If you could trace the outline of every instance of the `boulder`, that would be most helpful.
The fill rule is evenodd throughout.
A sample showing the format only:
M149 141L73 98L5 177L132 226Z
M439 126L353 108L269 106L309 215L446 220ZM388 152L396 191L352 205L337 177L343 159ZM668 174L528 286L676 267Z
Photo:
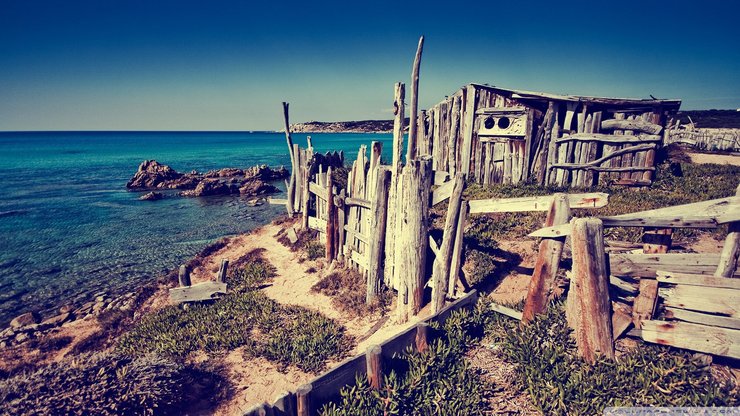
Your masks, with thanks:
M52 326L58 326L70 320L71 316L72 316L70 312L66 312L56 316L46 319L41 323L44 324Z
M149 192L139 197L139 200L148 201L154 201L162 199L165 196L161 193L157 192Z
M259 179L263 181L271 181L278 180L286 178L290 176L290 174L287 169L283 166L274 170L267 165L263 164L264 165L257 165L247 169L244 173L245 178L250 179Z
M263 181L258 179L251 180L245 181L239 189L240 193L245 196L256 196L270 194L274 193L279 192L278 188Z
M156 160L146 160L141 163L133 178L127 183L126 187L129 189L148 189L160 187L161 184L181 178L183 175L166 165L158 163Z
M194 190L181 192L179 195L191 197L195 197L219 195L227 195L235 192L237 188L235 184L229 184L216 179L207 179L200 182Z
M20 315L15 318L9 323L12 328L20 328L35 324L40 322L41 318L39 314L35 312L30 312Z

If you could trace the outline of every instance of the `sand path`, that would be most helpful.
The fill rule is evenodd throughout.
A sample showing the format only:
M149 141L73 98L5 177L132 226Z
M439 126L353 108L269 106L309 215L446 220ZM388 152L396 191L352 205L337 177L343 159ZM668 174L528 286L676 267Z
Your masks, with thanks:
M269 224L251 233L230 238L226 246L204 260L201 266L193 270L191 277L193 283L212 279L218 269L221 258L237 259L257 248L265 249L262 256L276 268L276 275L267 287L262 289L267 296L283 304L300 306L317 311L339 322L346 327L347 333L355 338L357 344L350 355L362 354L370 345L377 344L412 326L430 315L428 308L405 324L396 324L390 311L391 318L376 315L353 318L335 308L330 297L309 290L328 272L325 260L301 261L301 254L292 251L277 241L276 235L281 231L281 225ZM217 409L216 414L242 414L252 406L266 401L271 402L282 392L292 390L316 376L293 368L284 373L279 372L277 366L262 358L245 357L241 348L227 354L224 358L236 391L235 397ZM339 362L330 362L328 368L335 366ZM318 271L311 273L307 272L311 267Z
M737 166L740 166L740 155L734 154L726 155L720 154L698 153L687 153L690 158L692 163L704 164L706 163L721 164L725 164Z

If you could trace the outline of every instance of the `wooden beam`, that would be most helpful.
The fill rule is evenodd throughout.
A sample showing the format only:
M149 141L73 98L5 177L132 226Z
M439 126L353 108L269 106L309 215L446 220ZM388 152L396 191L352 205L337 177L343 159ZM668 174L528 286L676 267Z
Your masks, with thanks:
M490 303L490 309L494 311L521 321L523 313L518 311L517 310L494 303Z
M609 253L610 269L612 274L619 276L648 277L655 277L658 270L670 271L671 272L677 271L698 274L704 274L711 275L716 268L719 258L719 254L703 253L687 253L651 254L639 254Z
M697 351L736 359L740 358L740 331L732 329L714 327L684 322L669 322L652 320L642 322L641 335L642 339L649 342Z
M322 232L322 233L326 231L327 225L327 221L319 218L309 216L308 219L308 227L315 230Z
M632 317L633 322L636 328L640 328L640 322L644 320L650 320L654 315L657 303L658 295L658 283L656 280L646 279L640 279L639 288L639 293L634 302Z
M269 197L267 199L269 205L286 205L288 200L286 199Z
M688 322L734 329L740 329L740 319L729 317L703 313L682 309L670 307L665 307L665 317L668 319L674 319Z
M411 81L410 114L409 118L410 120L406 161L407 162L415 158L417 142L417 128L418 106L419 73L424 41L424 36L421 35L417 48L412 69Z
M463 173L467 178L470 173L470 164L472 156L472 142L475 116L476 100L476 88L472 85L467 85L465 93L465 108L463 126L463 137L461 158L462 170Z
M364 243L368 244L370 243L370 239L368 236L354 230L348 225L345 225L344 228L345 231L349 236L361 241Z
M572 220L573 232L572 239L573 277L568 297L574 296L568 301L576 306L569 310L568 321L575 329L575 336L579 354L588 362L592 363L596 361L598 356L614 357L613 333L611 322L611 307L608 288L608 276L604 250L603 233L603 228L600 220L596 218L580 218Z
M661 288L659 292L665 306L723 315L738 318L740 317L740 291L733 289L696 286L682 285L678 285L668 288Z
M555 289L555 280L558 270L565 241L565 237L550 239L544 239L540 242L538 254L536 259L532 278L529 284L528 292L523 312L522 324L528 324L536 315L544 313ZM554 194L545 224L550 226L569 222L571 216L568 196L563 193Z
M661 270L656 270L656 280L661 283L684 285L726 288L740 290L740 279L722 277L718 277L699 274L694 274L675 272L669 272Z
M345 204L348 206L357 206L368 209L371 209L371 201L365 199L359 198L350 197L346 197L345 200Z
M715 272L715 276L726 277L731 277L737 269L738 257L740 253L740 221L734 221L729 224L728 234L725 240L717 269ZM740 184L736 191L736 197L740 196ZM736 202L733 208L734 212L738 210L738 203Z
M190 286L171 288L169 290L170 301L173 303L179 303L195 301L200 301L213 299L215 295L226 293L228 284L211 281L207 281Z
M554 199L554 195L543 196L497 199L473 200L469 201L470 211L471 214L506 212L522 212L545 211L550 210ZM599 208L607 206L609 194L595 192L597 193L566 194L570 209L593 208Z
M655 254L666 253L670 250L672 242L672 228L662 228L646 227L642 236L643 246L643 252L646 254Z
M637 131L653 135L659 135L664 128L661 126L641 119L629 120L623 120L612 119L608 120L601 121L601 130L628 130Z
M460 275L462 267L462 258L464 242L464 232L467 221L469 209L467 201L462 201L461 204L453 251L450 266L450 273L448 290L447 294L455 298L457 290L458 284L460 282Z
M309 182L308 187L310 192L316 195L325 201L328 200L328 193L327 188L323 187L320 185L314 182Z
M454 181L448 181L443 184L436 189L432 193L432 206L436 205L440 203L449 198L452 193L453 188L454 184Z
M634 143L661 142L661 136L657 135L635 135L631 136L602 134L596 133L575 133L573 134L565 135L555 140L556 144L573 141L583 141L616 144L620 145ZM634 121L632 120L621 120L624 121Z
M453 182L453 187L450 198L443 234L442 243L439 250L439 255L435 256L432 275L432 313L435 314L444 306L449 285L450 267L453 246L456 236L463 191L465 186L464 177L462 173L457 173Z

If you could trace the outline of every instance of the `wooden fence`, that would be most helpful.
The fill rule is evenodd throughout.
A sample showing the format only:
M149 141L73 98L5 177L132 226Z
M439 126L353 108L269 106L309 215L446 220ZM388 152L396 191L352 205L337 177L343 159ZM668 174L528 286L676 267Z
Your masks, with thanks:
M697 150L714 151L740 152L740 129L734 128L695 128L691 125L687 126L680 126L677 120L677 124L666 130L665 139L665 144L676 143L689 145Z
M551 237L571 235L573 261L566 310L569 323L574 329L579 351L588 360L593 361L597 355L613 356L613 341L627 332L631 325L636 328L628 333L647 341L736 359L740 357L740 289L737 261L740 243L740 186L737 196L610 217L575 219L565 225L543 228L530 235ZM696 253L670 253L672 228L710 228L729 223L729 232L720 254ZM646 227L642 248L639 253L630 252L634 247L627 245L606 247L603 235L604 228L619 227Z
M404 353L409 347L416 351L425 351L433 336L428 326L433 322L443 324L453 311L473 308L477 301L477 292L473 290L453 303L448 305L433 316L413 326L378 345L370 346L365 354L361 354L346 360L334 368L320 375L293 391L281 393L272 403L265 403L255 406L246 412L244 416L262 416L266 415L283 416L302 416L315 415L325 405L340 398L340 391L343 387L354 384L356 376L366 376L374 388L379 388L383 378L385 368L390 368L398 355Z

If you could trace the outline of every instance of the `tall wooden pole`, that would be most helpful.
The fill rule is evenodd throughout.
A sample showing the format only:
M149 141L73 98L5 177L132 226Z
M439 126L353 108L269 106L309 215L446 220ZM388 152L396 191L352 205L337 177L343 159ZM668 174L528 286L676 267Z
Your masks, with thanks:
M533 275L530 283L522 318L522 324L528 323L538 314L544 313L554 289L555 279L557 274L565 241L565 237L543 239L540 243L538 256L535 263ZM563 193L556 193L554 197L545 223L545 227L564 224L570 220L570 209L568 197Z
M447 216L443 234L443 238L439 252L433 263L432 282L432 313L435 314L444 307L448 289L448 281L450 274L450 265L452 254L453 244L456 238L463 191L465 183L463 173L455 174L452 192L449 200Z
M399 226L396 220L397 216L397 208L398 182L401 171L401 162L403 155L403 141L405 118L405 88L404 84L399 82L394 85L394 119L391 179L389 187L389 196L387 226L388 231L386 237L384 275L385 282L388 287L394 287L397 280L395 276L394 268L395 262L394 260L396 251L395 245L396 237L398 234Z
M327 216L326 239L326 258L329 263L336 258L336 241L335 237L337 224L336 215L336 209L334 204L332 167L330 166L327 171Z
M409 315L417 315L423 302L424 280L426 276L426 258L429 242L428 234L430 191L433 176L431 159L425 157L420 160L411 160L404 166L400 181L399 214L398 220L401 225L400 239L396 243L400 249L400 255L396 259L396 269L402 277L398 293L399 297L397 306L398 312L397 319L399 323L406 323Z
M293 205L295 186L297 165L293 151L293 144L290 131L289 118L289 103L283 101L284 125L285 132L291 163L291 177L286 189L287 197L287 202L286 206L288 214L292 216L294 212L294 205Z
M371 235L368 276L367 283L366 302L369 304L375 300L380 290L383 271L383 250L385 246L387 231L388 197L391 173L386 167L381 166L377 166L374 196L371 202L369 235Z
M407 156L406 158L407 162L415 157L416 153L417 133L418 94L419 80L419 72L424 40L424 36L420 36L418 45L414 60L411 79L412 85L410 103L411 112L409 118L410 122L409 129Z

